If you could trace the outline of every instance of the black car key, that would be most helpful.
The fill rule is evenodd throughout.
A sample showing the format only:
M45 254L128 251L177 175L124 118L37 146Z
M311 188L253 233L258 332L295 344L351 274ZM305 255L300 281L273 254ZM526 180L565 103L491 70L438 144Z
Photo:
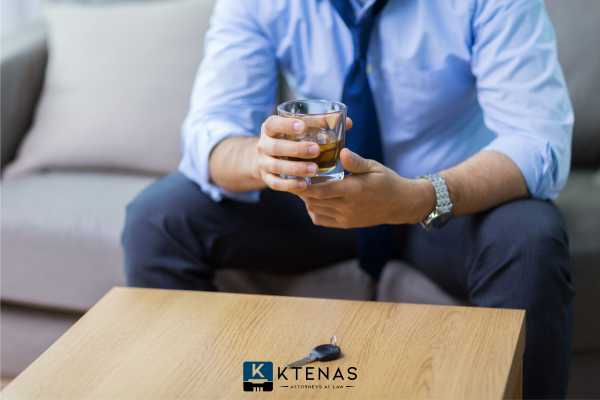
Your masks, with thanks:
M335 335L329 344L325 344L317 346L309 353L309 355L299 360L287 365L289 367L301 367L312 362L317 361L329 361L337 359L341 357L341 351L340 347L336 344Z

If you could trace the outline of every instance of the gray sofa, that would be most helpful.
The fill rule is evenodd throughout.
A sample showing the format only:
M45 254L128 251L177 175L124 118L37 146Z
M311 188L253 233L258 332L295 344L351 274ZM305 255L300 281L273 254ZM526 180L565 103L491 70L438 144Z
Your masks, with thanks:
M109 289L116 285L123 285L122 252L119 242L125 205L142 189L157 177L115 170L74 169L49 169L2 181L1 272L1 372L4 377L15 376L41 353ZM547 2L558 33L561 59L571 91L577 118L574 146L573 170L567 187L557 202L566 218L570 233L573 271L577 293L575 301L575 331L570 394L574 397L600 397L600 323L596 309L600 302L600 115L600 54L591 50L598 47L600 8L596 2L552 0ZM302 275L284 276L245 273L226 270L218 272L217 283L221 290L360 299L371 298L375 289L380 300L450 304L460 304L462 300L452 298L418 272L398 262L388 264L379 287L373 288L354 260ZM43 84L48 48L43 24L35 24L4 40L1 63L2 169L13 159L32 122Z

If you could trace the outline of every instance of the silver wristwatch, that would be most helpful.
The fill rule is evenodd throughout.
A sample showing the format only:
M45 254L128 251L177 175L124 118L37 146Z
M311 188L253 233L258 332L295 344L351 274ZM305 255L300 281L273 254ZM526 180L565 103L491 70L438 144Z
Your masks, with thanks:
M435 192L436 200L436 204L435 209L419 224L426 230L430 230L433 228L441 228L452 216L453 205L450 198L448 188L444 178L438 174L429 174L431 175L421 176L418 178L429 180L432 184Z

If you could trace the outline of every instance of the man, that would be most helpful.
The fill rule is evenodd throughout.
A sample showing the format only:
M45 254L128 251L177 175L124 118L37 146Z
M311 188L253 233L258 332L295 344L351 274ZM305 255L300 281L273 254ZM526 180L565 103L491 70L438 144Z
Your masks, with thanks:
M573 114L556 53L554 33L542 0L486 0L442 1L404 0L222 0L216 5L183 134L184 156L178 171L148 187L128 208L124 236L127 283L135 286L211 290L215 268L260 268L284 272L307 270L356 256L375 279L388 258L404 259L453 294L479 306L527 309L524 391L527 397L565 397L570 350L572 289L569 267L568 242L561 216L551 201L558 195L568 177ZM284 134L299 134L305 127L302 121L269 116L275 104L278 72L282 72L299 97L341 100L347 104L354 125L347 138L359 143L341 152L342 165L352 174L341 181L308 186L303 180L283 179L279 175L310 176L316 172L314 163L282 160L283 155L310 160L319 153L316 144L278 139Z

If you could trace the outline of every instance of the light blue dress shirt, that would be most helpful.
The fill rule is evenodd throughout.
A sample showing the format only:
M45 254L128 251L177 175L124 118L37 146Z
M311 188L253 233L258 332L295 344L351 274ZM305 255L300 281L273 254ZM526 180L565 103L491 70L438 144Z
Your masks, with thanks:
M520 168L532 197L554 199L566 183L570 165L573 112L557 56L554 32L542 0L389 0L374 28L368 53L369 77L378 112L386 165L405 177L413 177L450 168L482 150L492 150L505 154ZM214 146L231 135L258 135L262 123L275 109L279 70L298 97L340 100L346 71L352 63L353 50L350 32L328 0L219 0L216 6L206 38L205 53L193 90L190 110L183 127L183 157L179 170L218 202L224 196L244 201L258 201L258 192L228 193L209 180L208 158ZM352 0L359 15L373 2Z

